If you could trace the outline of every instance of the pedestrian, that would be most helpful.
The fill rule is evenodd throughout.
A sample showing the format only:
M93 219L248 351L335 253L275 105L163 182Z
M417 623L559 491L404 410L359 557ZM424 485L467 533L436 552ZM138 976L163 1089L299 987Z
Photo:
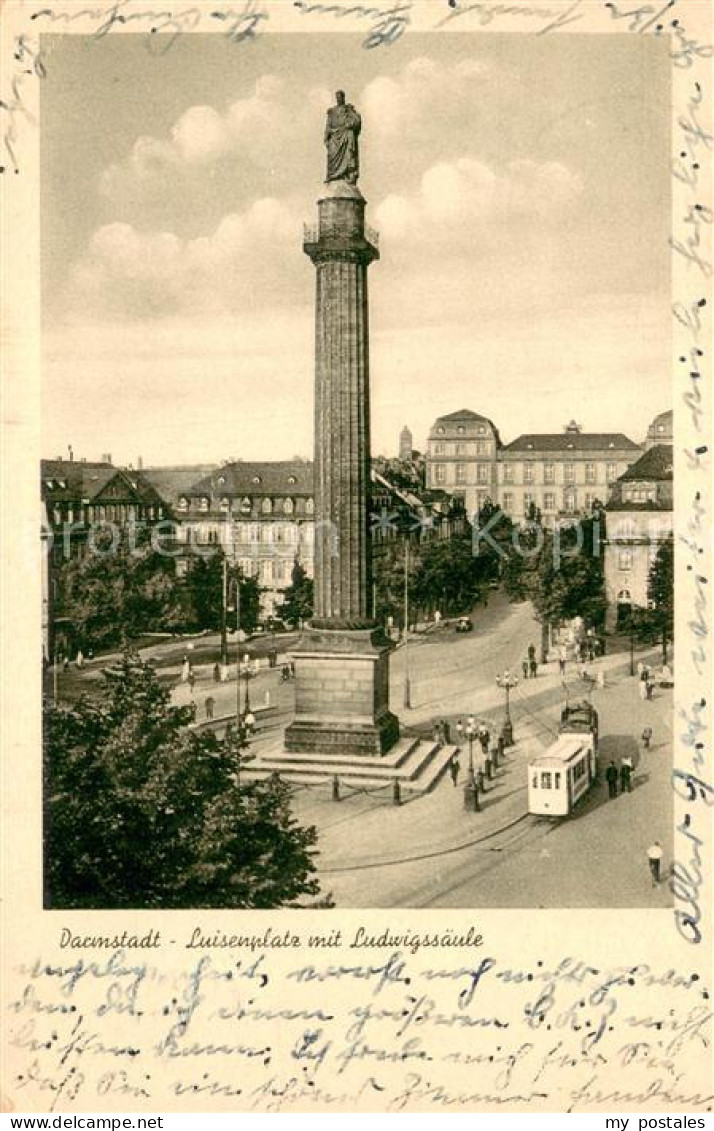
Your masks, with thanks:
M652 728L649 726L645 726L641 736L643 744L645 750L649 750L652 737Z
M215 684L221 681L221 667L219 662L215 662L213 669L213 680Z
M522 662L522 668L523 676L524 680L528 678L529 670L529 662L526 658Z
M189 672L188 679L191 694L193 694L196 682L196 677L195 673L191 667Z
M244 718L244 723L247 735L251 735L255 732L256 724L255 716L253 714L249 709Z
M620 769L620 780L621 792L632 792L632 765L625 759L623 758Z
M534 679L537 675L537 670L538 664L534 654L530 659L529 663L530 677Z
M440 722L436 721L433 726L432 735L433 740L440 748L442 745L442 735Z
M609 798L612 799L617 797L618 771L614 761L612 759L607 768L605 776L607 781Z
M663 851L659 842L655 841L647 850L648 863L652 879L652 887L658 886L660 880L661 864L663 855Z
M651 677L648 676L647 680L645 681L646 695L647 700L651 701L653 697L654 683Z
M450 725L448 719L442 719L442 730L444 742L445 746L450 744Z
M294 679L295 677L295 672L296 670L294 661L291 661L289 667L290 677Z
M560 673L561 675L565 674L567 657L567 650L564 645L560 647L558 655L558 661Z
M530 643L527 650L528 657L529 663L536 659L536 649L534 644Z
M84 656L82 650L79 648L76 657L76 665L77 669L81 669L84 664Z
M644 701L647 699L647 688L646 681L642 678L639 682L639 695L641 700Z
M637 664L636 669L638 677L641 680L645 678L644 674L645 666L643 661L639 661Z
M214 711L215 701L212 696L208 696L205 700L205 705L206 719L211 721L214 717Z
M181 673L181 682L185 683L189 682L191 671L191 667L188 659L185 655L182 662Z
M452 756L449 762L449 770L454 788L457 786L460 769L460 765L456 751Z
M597 675L597 685L600 690L604 690L605 686L605 672L604 668L600 668Z
M485 756L488 752L490 743L490 733L483 723L482 725L482 729L479 729L479 733L478 735L482 750Z

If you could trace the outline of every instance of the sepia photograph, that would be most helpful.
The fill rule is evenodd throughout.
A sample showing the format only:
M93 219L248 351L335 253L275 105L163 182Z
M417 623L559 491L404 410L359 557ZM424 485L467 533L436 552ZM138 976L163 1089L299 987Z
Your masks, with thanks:
M674 576L670 290L669 55L662 40L642 37L411 37L387 53L356 52L351 36L272 36L242 52L210 35L153 55L141 37L45 36L49 66L41 101L42 428L45 907L56 909L279 908L661 907L671 905Z

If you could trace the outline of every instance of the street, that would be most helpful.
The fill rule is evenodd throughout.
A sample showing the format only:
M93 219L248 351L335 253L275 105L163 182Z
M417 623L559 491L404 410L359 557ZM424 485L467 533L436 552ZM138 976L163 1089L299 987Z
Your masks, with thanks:
M398 807L390 804L389 790L373 794L344 784L337 804L324 787L296 786L293 798L294 814L302 824L316 824L319 835L318 867L323 891L341 907L613 907L662 907L672 903L666 883L652 888L644 852L653 839L662 841L666 867L671 858L671 692L658 689L652 702L641 702L624 653L597 660L590 668L607 672L604 689L594 688L593 702L600 714L600 766L629 752L635 763L633 791L610 802L602 780L589 791L570 818L555 821L527 815L526 764L554 740L565 693L556 664L541 666L536 679L521 680L510 696L516 743L482 795L480 813L464 811L463 787L468 765L468 747L462 749L460 778L456 789L447 774L432 792ZM494 593L487 606L473 610L474 632L460 636L451 623L414 636L391 656L391 702L405 732L429 734L436 718L448 718L455 741L455 723L473 713L496 737L504 717L504 694L495 679L506 667L519 676L529 644L539 645L540 629L527 603L511 605L501 593ZM174 703L196 703L198 722L206 722L205 698L213 697L218 730L236 710L236 679L222 685L212 680L218 640L214 635L197 640L190 651L182 640L153 645L141 653L154 662L160 677L172 683ZM263 668L249 683L249 700L258 717L258 731L250 743L253 750L282 744L282 733L293 714L294 683L281 681L280 666L296 638L291 635L251 641L246 647L253 657L265 656L272 645L280 649L278 669ZM96 682L106 660L97 660L85 670L60 675L60 693L71 698ZM198 677L194 691L178 682L183 654L190 654ZM568 665L565 678L572 701L583 697L582 683L573 663ZM645 760L638 739L646 722L654 728L653 745ZM406 664L410 674L411 708L403 707ZM242 679L239 694L244 705L246 682ZM642 653L656 663L655 653Z

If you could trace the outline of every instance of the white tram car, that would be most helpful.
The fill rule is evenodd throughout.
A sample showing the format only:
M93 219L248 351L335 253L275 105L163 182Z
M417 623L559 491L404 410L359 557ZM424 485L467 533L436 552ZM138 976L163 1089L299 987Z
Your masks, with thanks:
M596 758L592 734L562 733L545 754L530 762L528 768L528 809L531 814L556 817L568 815L578 801L591 786L596 777Z

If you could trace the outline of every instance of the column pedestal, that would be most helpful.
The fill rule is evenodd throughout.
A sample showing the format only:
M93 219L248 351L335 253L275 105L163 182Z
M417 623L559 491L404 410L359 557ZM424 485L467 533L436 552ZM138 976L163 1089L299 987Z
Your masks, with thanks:
M285 749L291 752L359 756L378 756L390 749L399 736L399 721L389 710L388 657L392 646L378 629L308 629L303 634L293 654L296 670L296 715L285 733Z

